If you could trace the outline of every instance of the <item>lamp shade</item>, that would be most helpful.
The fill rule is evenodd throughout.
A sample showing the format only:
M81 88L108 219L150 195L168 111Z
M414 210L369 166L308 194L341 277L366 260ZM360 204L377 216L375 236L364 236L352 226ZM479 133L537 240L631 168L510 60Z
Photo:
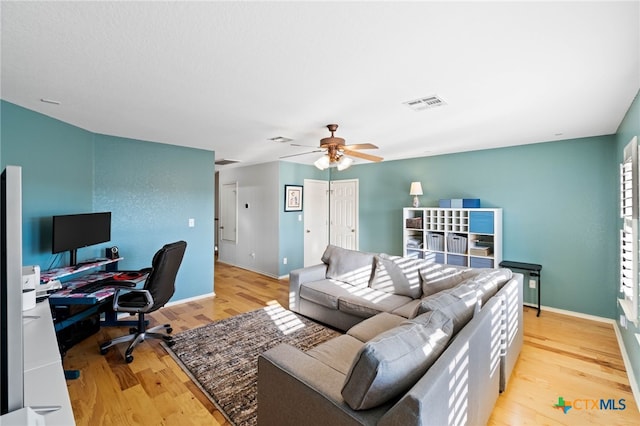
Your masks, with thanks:
M412 182L410 188L410 195L423 195L423 191L422 189L421 182Z

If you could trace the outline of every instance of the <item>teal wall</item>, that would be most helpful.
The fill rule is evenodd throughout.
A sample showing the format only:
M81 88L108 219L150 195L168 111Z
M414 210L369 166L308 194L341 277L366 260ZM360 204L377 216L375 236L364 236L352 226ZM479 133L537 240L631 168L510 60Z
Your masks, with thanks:
M613 167L615 152L615 136L605 136L413 159L359 165L342 172L332 171L332 180L358 178L360 183L360 250L402 254L402 207L410 206L412 198L408 194L411 181L421 181L424 193L420 198L422 206L437 206L440 198L480 198L482 207L503 207L503 259L542 264L542 305L610 318L616 315L615 299L617 294L616 273L617 235L615 220L618 203L614 189L617 184L617 167ZM533 303L535 293L526 297Z
M634 136L638 137L640 142L640 91L636 96L632 104L620 126L617 133L617 145L615 161L612 167L616 167L623 160L623 149L630 141ZM619 321L620 315L625 315L618 305L617 315L618 325L622 336L626 351L631 363L633 370L628 373L634 375L636 383L640 383L640 345L635 336L640 336L640 328L631 322L627 322L627 327L622 327ZM616 226L620 227L620 220L618 220ZM619 275L616 275L616 284L619 279ZM615 193L619 197L619 191ZM619 261L617 258L616 265ZM618 273L617 267L615 272Z
M281 206L279 217L279 259L287 258L288 262L286 266L279 260L279 276L287 275L290 271L304 266L304 221L299 221L297 217L305 212L284 212L284 185L304 185L304 179L328 180L329 176L329 170L321 171L314 166L281 161L279 165L279 206Z
M79 260L103 255L105 246L118 245L125 259L120 266L133 269L149 266L153 254L162 244L181 239L187 240L188 248L178 278L175 300L211 293L213 289L214 203L214 152L94 134L35 112L1 101L2 165L12 164L23 167L23 264L38 264L43 269L68 264L67 255L51 255L51 215L109 210L113 212L111 243L78 250ZM188 218L195 218L196 228L188 228Z
M78 128L1 100L2 167L13 165L22 166L23 194L23 263L27 265L38 264L43 270L48 269L55 259L51 254L51 215L87 212L93 211L93 133ZM96 256L85 252L91 249L81 249L78 255L87 258Z
M124 269L137 269L149 266L154 253L164 244L179 240L188 241L187 251L179 272L175 300L183 299L213 292L214 182L214 152L102 135L95 135L95 176L94 207L95 211L112 211L112 242L117 245L125 259L120 266ZM192 217L195 221L195 227L189 229L187 221Z

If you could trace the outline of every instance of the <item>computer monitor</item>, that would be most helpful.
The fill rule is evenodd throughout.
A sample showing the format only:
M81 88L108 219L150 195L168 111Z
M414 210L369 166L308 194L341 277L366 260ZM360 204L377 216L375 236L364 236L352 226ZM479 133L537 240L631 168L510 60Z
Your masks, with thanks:
M77 263L77 249L110 241L111 237L111 212L101 212L99 213L90 213L53 216L52 227L52 253L58 253L66 251L70 251L70 265L74 267Z

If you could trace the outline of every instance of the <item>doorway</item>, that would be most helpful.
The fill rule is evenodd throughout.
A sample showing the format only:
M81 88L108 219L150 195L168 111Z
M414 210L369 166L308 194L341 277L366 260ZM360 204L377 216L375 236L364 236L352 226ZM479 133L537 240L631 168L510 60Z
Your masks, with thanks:
M347 249L358 250L359 242L358 234L359 230L358 225L358 215L359 211L358 200L358 179L330 181L330 203L330 222L329 235L330 244Z
M329 243L341 247L358 251L359 242L358 233L358 216L359 212L358 199L358 187L359 183L357 179L330 181L304 179L305 192L304 201L304 266L311 266L319 263L323 253Z
M305 191L303 200L304 204L303 208L304 214L304 267L318 264L328 244L329 238L329 181L304 179L304 188Z
M232 183L222 185L220 193L220 222L219 226L220 236L221 243L228 243L237 244L237 189L238 185L236 181Z

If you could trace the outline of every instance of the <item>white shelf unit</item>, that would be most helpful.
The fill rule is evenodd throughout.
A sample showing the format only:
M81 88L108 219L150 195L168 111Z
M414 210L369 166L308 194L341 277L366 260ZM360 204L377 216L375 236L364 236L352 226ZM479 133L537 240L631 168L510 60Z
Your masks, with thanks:
M403 256L433 260L438 263L472 267L496 268L502 260L502 209L486 208L403 208Z

